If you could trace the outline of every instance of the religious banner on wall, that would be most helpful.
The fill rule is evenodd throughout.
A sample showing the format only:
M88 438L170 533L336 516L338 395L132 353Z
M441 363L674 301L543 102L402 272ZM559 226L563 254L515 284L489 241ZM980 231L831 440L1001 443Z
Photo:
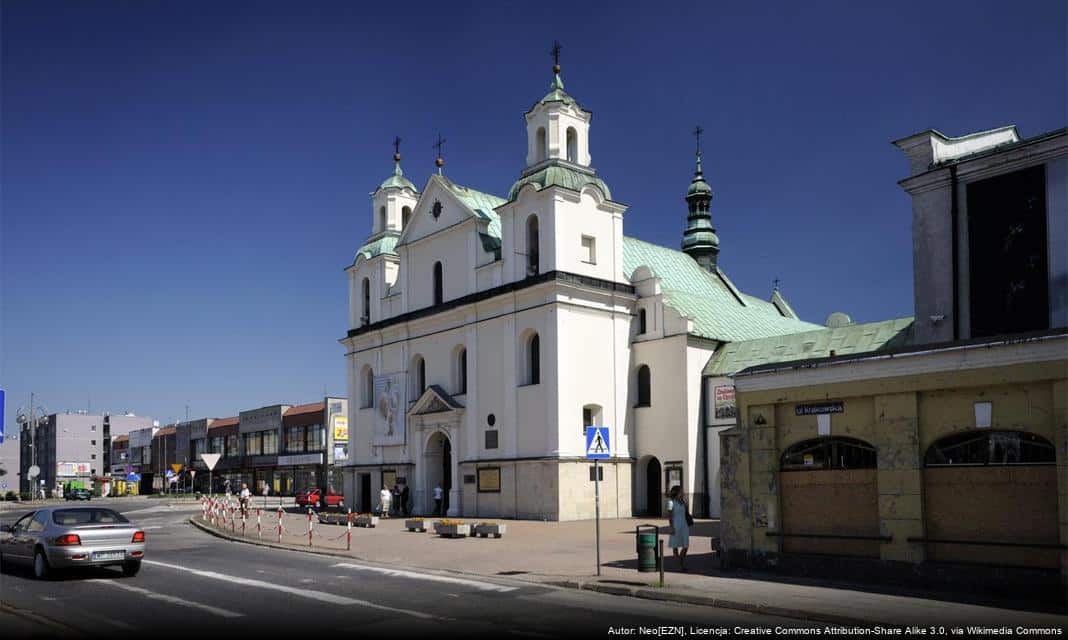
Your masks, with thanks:
M374 413L375 417L373 439L372 444L377 446L390 445L397 445L405 443L407 400L406 385L404 372L375 377L373 386L374 392Z
M727 386L717 386L714 390L714 415L716 419L724 419L735 418L737 415L737 410L735 396L735 388L729 385Z

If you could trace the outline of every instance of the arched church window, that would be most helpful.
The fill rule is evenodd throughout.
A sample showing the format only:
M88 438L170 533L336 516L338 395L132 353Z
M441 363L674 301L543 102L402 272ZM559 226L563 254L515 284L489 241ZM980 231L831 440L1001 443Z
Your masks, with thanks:
M362 300L361 325L367 325L370 321L370 284L368 278L364 278L362 282Z
M539 274L539 248L540 244L539 235L539 227L538 220L536 215L531 215L527 221L527 276L533 276Z
M433 300L435 305L440 305L443 301L443 269L441 261L435 263L433 269Z
M387 211L385 206L380 206L379 213L380 231L385 231L387 228Z
M645 334L647 330L646 319L646 311L644 308L639 310L638 317L638 334Z
M402 208L402 229L406 229L408 225L411 214L411 208L407 206Z
M457 356L457 394L467 394L467 352L465 348L461 348Z
M539 162L547 158L547 134L544 127L539 127L536 133L536 161Z
M576 130L572 127L568 127L566 131L566 137L567 159L569 162L578 163L577 148L578 137Z
M373 369L365 365L363 375L363 397L362 408L370 408L374 406L374 378Z
M409 401L414 401L425 391L426 385L426 368L425 361L421 355L417 355L413 357L409 374L411 391Z
M529 385L540 384L540 336L535 332L531 332L525 339L523 358L524 371L521 378L524 385Z
M647 407L651 405L651 375L649 365L641 365L637 371L637 400L636 407Z

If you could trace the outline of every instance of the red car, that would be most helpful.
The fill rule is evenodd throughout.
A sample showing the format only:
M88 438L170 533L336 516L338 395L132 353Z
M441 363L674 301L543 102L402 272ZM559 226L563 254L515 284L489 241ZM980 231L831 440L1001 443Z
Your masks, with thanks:
M344 503L344 495L328 490L324 497L322 489L314 488L304 492L298 493L295 498L296 505L304 507L323 508L340 508Z

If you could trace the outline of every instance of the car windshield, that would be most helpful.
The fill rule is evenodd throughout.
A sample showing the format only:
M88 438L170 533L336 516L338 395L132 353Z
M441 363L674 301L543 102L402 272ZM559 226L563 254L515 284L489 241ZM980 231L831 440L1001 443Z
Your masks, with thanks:
M109 524L121 524L130 522L124 516L110 509L96 508L86 509L59 509L54 511L52 517L54 523L58 525L70 526Z

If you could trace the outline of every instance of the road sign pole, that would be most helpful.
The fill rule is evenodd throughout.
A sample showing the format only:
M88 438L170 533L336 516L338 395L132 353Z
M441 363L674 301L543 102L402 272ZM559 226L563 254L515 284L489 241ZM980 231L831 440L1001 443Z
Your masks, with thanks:
M600 528L599 524L600 514L599 491L599 460L595 458L594 463L595 489L595 519L596 541L596 575L601 576L600 543Z

